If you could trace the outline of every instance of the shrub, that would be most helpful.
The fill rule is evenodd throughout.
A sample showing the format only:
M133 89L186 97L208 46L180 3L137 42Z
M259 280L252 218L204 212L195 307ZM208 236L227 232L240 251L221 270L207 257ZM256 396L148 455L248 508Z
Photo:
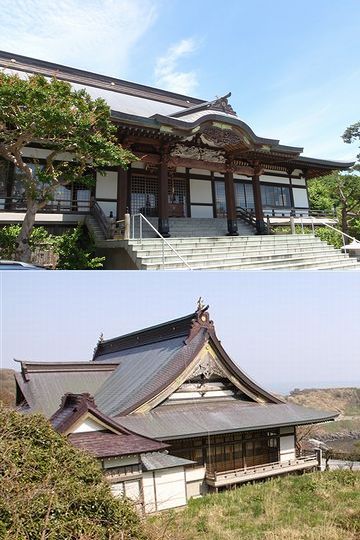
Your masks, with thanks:
M65 437L55 432L47 420L41 414L24 415L6 408L0 404L0 452L2 457L0 465L0 540L7 540L116 540L145 540L140 519L134 510L131 502L125 499L116 499L112 496L109 485L103 480L100 467L96 460L71 446Z
M68 231L60 235L52 235L43 227L37 227L32 230L30 237L30 245L32 252L40 248L49 249L58 255L57 269L78 270L102 268L105 257L95 257L95 247L93 241L89 238L83 225L78 225L76 229ZM0 258L7 259L14 259L16 248L16 241L20 231L20 225L9 225L4 227L0 228Z

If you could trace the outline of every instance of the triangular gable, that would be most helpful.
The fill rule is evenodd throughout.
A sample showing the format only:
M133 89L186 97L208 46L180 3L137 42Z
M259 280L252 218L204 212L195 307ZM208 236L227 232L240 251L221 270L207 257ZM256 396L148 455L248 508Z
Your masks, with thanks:
M209 335L206 342L190 364L165 388L155 396L143 403L130 413L143 413L148 412L158 406L178 401L211 400L220 399L218 400L231 399L253 402L261 404L282 402L278 399L262 389L247 377L229 358L224 351L220 349L218 340L214 341L213 336Z

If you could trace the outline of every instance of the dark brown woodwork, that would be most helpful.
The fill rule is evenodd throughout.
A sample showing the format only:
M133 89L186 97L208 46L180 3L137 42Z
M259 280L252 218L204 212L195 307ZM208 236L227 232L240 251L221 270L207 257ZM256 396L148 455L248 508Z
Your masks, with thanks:
M252 182L254 198L255 213L256 225L257 234L266 234L266 226L264 220L263 208L262 203L261 195L260 178L260 174L261 172L259 168L255 168L254 171L255 173L252 178Z
M128 211L127 207L128 201L128 170L121 167L118 168L117 189L117 206L116 219L120 220L124 219L124 215Z
M227 214L228 236L238 236L237 217L236 208L235 191L233 173L233 169L230 162L228 163L224 178L225 184L225 194L226 200Z
M159 211L158 224L158 229L161 235L165 237L170 237L169 228L169 211L168 194L169 190L168 171L168 155L167 151L163 151L161 162L159 168L159 200L158 207Z

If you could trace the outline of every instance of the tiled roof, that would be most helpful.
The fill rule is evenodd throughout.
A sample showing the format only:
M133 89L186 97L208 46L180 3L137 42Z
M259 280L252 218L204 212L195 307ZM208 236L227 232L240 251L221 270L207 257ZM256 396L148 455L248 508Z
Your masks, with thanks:
M103 431L94 431L96 432L76 433L69 435L69 439L72 444L78 448L88 452L94 456L100 458L111 457L150 452L167 448L169 446L160 442L134 434L126 434L122 435Z
M299 425L333 420L339 413L326 412L288 403L259 405L235 401L230 402L199 404L200 403L162 406L156 408L145 414L135 414L117 418L116 421L122 426L144 435L162 440L167 440L186 437L203 436L210 433L215 434L238 431L257 430L290 425Z
M147 471L164 469L182 466L191 465L196 462L190 460L170 455L166 453L160 452L153 452L141 455L141 460L143 468Z

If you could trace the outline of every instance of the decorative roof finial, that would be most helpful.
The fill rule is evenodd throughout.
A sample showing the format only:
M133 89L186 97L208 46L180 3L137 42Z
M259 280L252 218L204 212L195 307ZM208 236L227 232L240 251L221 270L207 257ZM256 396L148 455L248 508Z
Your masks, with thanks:
M197 302L197 311L200 311L204 309L205 305L203 301L203 298L200 296Z
M104 337L103 332L101 332L96 345L93 352L93 361L95 357L100 344L104 341Z

